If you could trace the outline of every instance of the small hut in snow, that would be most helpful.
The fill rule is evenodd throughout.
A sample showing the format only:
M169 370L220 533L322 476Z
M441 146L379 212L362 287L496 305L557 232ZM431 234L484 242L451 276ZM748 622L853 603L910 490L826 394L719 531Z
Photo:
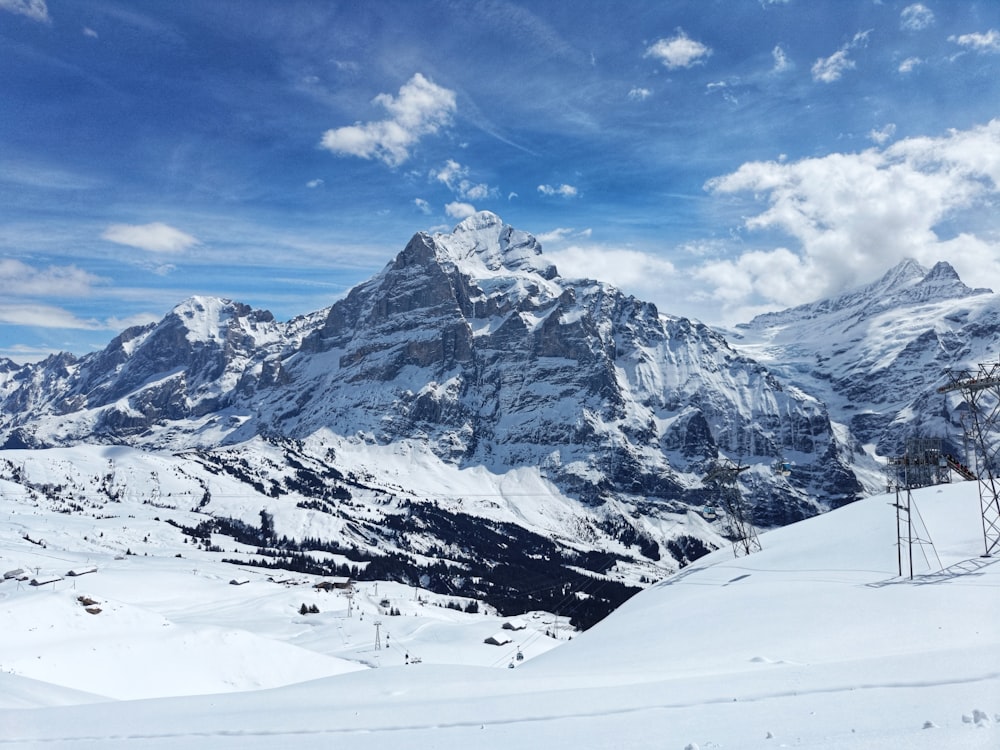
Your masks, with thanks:
M513 639L503 632L498 632L484 639L484 643L491 645L502 646L512 642Z
M57 582L63 580L63 576L53 575L42 575L35 578L31 579L30 584L32 586L41 586Z

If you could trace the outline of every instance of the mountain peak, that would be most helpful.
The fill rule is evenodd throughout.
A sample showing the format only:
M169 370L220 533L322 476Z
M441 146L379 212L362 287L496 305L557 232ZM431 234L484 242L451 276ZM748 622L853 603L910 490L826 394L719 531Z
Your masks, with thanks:
M460 222L450 234L435 234L433 240L448 260L474 276L495 275L513 271L536 273L547 279L554 279L558 274L555 266L542 256L542 246L533 235L508 225L497 215L489 211L479 211Z
M895 266L890 269L876 281L864 289L881 294L890 294L904 288L909 287L921 281L928 273L927 269L911 258L905 258Z
M934 266L924 277L923 282L933 279L945 279L953 281L960 281L960 277L951 264L945 261L939 261Z
M458 234L467 232L484 230L493 227L503 227L503 220L495 213L485 210L474 213L461 221L453 230L452 234Z
M757 316L748 323L736 326L742 329L762 329L799 320L834 314L842 314L866 317L891 309L919 303L939 302L992 293L990 289L972 289L963 282L953 267L947 261L939 261L929 271L912 258L905 258L877 280L852 291L845 292L837 296L777 312L767 313Z
M889 301L894 305L921 302L940 301L950 299L957 299L992 292L984 288L972 289L963 282L951 264L945 261L939 261L914 284L909 284L898 290L892 290Z

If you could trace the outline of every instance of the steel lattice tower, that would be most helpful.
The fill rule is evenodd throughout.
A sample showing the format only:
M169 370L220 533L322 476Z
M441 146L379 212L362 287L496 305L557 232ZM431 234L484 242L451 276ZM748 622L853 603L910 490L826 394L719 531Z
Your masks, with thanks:
M967 370L946 372L949 382L937 390L942 393L960 392L968 406L968 427L976 455L975 466L977 470L985 549L984 557L991 556L1000 549L1000 488L998 458L1000 451L1000 363L979 364L977 373Z
M747 555L762 549L752 521L752 512L749 506L744 500L738 484L738 475L750 467L722 458L704 479L704 483L715 488L722 506L726 513L729 534L733 541L734 555L738 557L741 553Z
M896 511L898 572L901 577L904 573L904 559L910 580L914 579L914 546L927 545L935 549L913 498L912 489L948 482L951 463L942 450L942 440L938 438L911 438L906 441L906 453L901 457L889 458L887 468L889 479L888 489L895 492L895 501L893 505ZM930 564L925 551L921 548L926 561Z

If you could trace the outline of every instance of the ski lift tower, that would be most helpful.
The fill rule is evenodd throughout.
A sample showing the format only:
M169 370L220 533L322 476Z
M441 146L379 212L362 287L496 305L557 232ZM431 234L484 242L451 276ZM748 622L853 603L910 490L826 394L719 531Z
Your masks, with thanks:
M720 459L704 479L705 484L715 488L721 505L727 516L726 524L733 543L734 556L747 555L761 550L762 548L752 521L752 511L742 496L738 481L739 474L751 467L726 459Z
M907 563L910 581L914 578L914 545L928 545L937 554L927 529L916 506L912 493L914 489L947 482L949 466L942 449L942 440L938 438L911 438L906 441L904 456L888 458L889 492L895 492L894 507L896 511L898 572L901 577L904 573L904 558ZM925 561L930 564L926 551L921 547ZM904 557L904 546L908 552Z
M1000 363L979 364L977 373L967 370L946 372L949 382L937 390L941 393L960 392L968 407L968 428L970 440L975 449L975 467L977 471L985 548L984 557L990 557L1000 550L1000 484L998 460L1000 449Z

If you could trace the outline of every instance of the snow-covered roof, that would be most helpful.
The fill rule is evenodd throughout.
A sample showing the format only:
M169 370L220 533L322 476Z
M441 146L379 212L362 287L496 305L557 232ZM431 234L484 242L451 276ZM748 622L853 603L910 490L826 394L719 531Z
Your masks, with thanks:
M500 631L484 639L484 643L498 646L507 644L512 642L513 639L508 635L502 631Z
M527 629L528 624L524 619L517 618L505 622L502 627L506 630L518 631Z

